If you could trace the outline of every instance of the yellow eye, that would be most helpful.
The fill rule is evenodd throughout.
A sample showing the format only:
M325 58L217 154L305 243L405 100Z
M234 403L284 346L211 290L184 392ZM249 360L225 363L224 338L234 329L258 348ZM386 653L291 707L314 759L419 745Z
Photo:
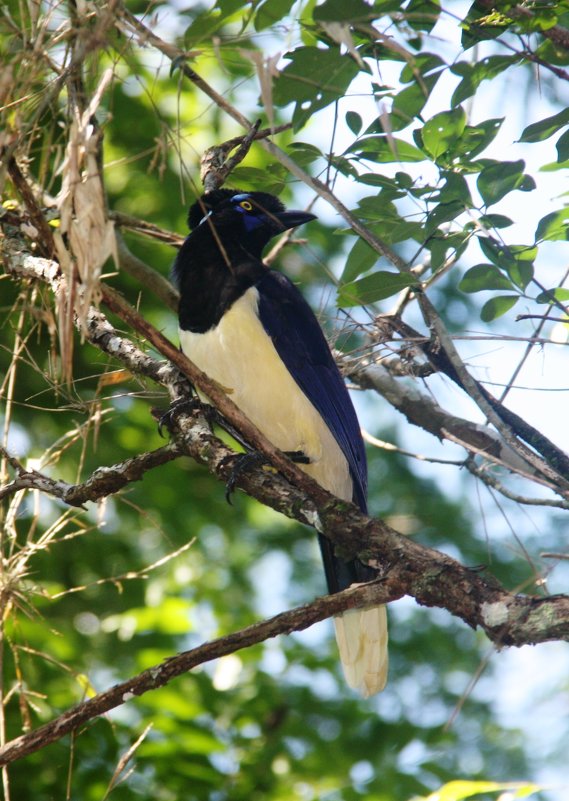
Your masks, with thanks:
M245 200L240 202L240 207L247 211L252 211L253 207L251 203L249 201Z

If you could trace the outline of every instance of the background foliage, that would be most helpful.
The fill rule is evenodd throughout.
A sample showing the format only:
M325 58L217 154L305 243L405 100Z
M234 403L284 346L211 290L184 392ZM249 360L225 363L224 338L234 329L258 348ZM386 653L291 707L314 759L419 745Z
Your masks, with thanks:
M423 360L413 342L379 326L375 315L395 310L424 334L426 327L410 288L423 282L440 318L452 333L482 337L456 341L483 380L488 370L520 413L562 446L562 395L510 392L516 368L539 348L548 380L567 390L558 353L567 342L567 211L562 180L569 160L568 72L569 4L354 1L220 0L216 4L6 3L0 21L4 220L10 225L24 205L9 164L14 157L51 218L57 219L53 199L64 190L65 151L74 109L87 107L107 69L112 72L96 110L107 200L131 252L167 277L174 250L158 236L143 236L127 215L183 236L187 207L200 192L199 161L206 148L243 133L227 107L269 126L291 124L273 138L281 153L255 143L227 184L279 193L290 206L313 201L312 188L299 181L299 169L321 180L385 246L383 258L322 201L315 208L321 219L301 233L309 242L282 250L278 266L300 283L340 348L352 358L396 362L406 393L419 387L458 414L485 419L447 379L412 377ZM509 663L492 654L487 642L443 611L423 610L406 598L391 608L391 680L385 694L364 703L344 687L329 624L240 652L185 676L13 765L3 775L5 799L257 799L398 800L421 797L452 780L500 782L553 781L540 797L558 798L567 732L567 678L533 683L523 658ZM39 492L20 492L3 500L2 624L0 737L2 744L88 696L175 653L325 592L314 534L240 494L227 506L222 486L200 466L176 459L96 506L74 510ZM461 469L466 451L411 428L373 392L357 397L364 427L396 449L369 448L371 511L422 543L447 551L469 565L485 564L509 588L540 593L549 574L553 591L563 587L564 496L471 456L468 461L486 482ZM97 468L162 445L149 409L169 399L76 336L70 384L61 379L61 319L47 288L3 276L0 284L3 446L23 463L69 482L83 480ZM175 341L175 315L142 281L107 261L105 278ZM508 663L515 703L554 714L539 746L502 704ZM222 95L226 108L182 75L181 65L135 27L133 14L166 42L178 41L190 66ZM496 797L499 785L452 784L443 798ZM559 645L541 646L545 659L568 659ZM448 464L418 462L412 455L424 450ZM18 233L34 241L34 225L28 221ZM537 501L529 515L515 500ZM3 459L2 484L14 475ZM538 316L517 323L515 313Z

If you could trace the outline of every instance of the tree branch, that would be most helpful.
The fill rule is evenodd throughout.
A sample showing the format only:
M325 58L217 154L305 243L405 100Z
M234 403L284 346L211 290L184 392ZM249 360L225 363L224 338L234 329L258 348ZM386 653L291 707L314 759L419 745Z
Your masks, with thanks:
M491 428L458 416L439 406L433 398L421 392L414 386L403 386L401 381L395 379L381 363L364 363L358 362L347 367L348 378L363 389L372 389L381 395L411 423L420 427L440 440L445 439L461 445L471 452L480 454L492 461L533 480L537 477L518 454Z
M459 355L445 326L429 300L424 294L418 292L418 298L425 321L431 331L431 340L419 345L429 360L463 389L480 408L505 441L528 466L528 472L534 470L541 474L549 486L565 498L569 496L569 457L543 435L501 404L475 379L471 376ZM420 338L416 331L401 321L393 320L392 325L404 335L411 334L419 343ZM530 449L520 438L529 443L539 454Z
M347 208L325 184L305 171L284 151L268 138L260 138L260 145L273 156L293 175L307 185L335 208L352 229L360 236L377 252L382 255L401 270L407 272L409 269L407 264L389 245L376 235L355 216ZM211 86L192 68L186 62L187 54L165 41L155 34L123 6L119 11L123 24L117 23L120 29L129 33L136 32L138 38L142 44L149 42L181 69L184 75L201 91L207 96L221 109L247 131L251 131L252 123Z
M50 722L9 742L0 749L0 767L37 751L76 730L87 722L120 706L133 698L166 685L173 679L191 670L197 666L279 635L303 630L319 621L356 606L380 603L383 593L379 584L372 583L329 596L319 598L311 603L283 613L169 658L164 661L68 710Z
M294 481L294 486L278 475L272 475L261 469L241 472L236 484L253 497L290 517L316 528L333 542L341 556L347 559L358 557L376 568L382 575L387 601L409 593L421 604L444 608L473 627L481 626L495 644L521 645L555 639L569 639L569 598L558 599L536 598L511 594L495 580L470 570L444 554L421 545L399 534L382 521L369 519L360 513L354 505L335 498L294 465L290 468L287 459L279 453L280 460L288 470L281 472ZM130 370L141 373L168 387L176 397L187 383L172 364L161 364L139 350L128 340L118 335L100 312L91 309L87 333L91 342L122 362ZM235 454L215 437L199 413L186 414L182 412L173 418L172 433L180 450L208 467L211 472L224 482L229 478ZM110 298L113 309L159 348L166 344L167 356L172 349L177 362L184 368L186 359L180 360L178 351L131 308L104 287L104 298ZM241 430L242 415L234 416L231 403L223 411L232 425ZM200 387L216 387L209 379ZM46 275L42 259L39 274Z
M154 451L144 453L111 466L97 468L86 481L78 484L72 484L59 480L55 480L36 470L29 471L19 464L17 468L18 476L11 482L0 487L0 501L23 489L37 490L55 497L72 506L81 506L88 501L96 501L111 494L115 494L132 482L141 480L147 471L173 460L181 456L181 450L174 441Z
M485 396L489 394L480 389L459 358L458 363L453 365L460 375L463 387L480 406L508 444L534 469L540 471L555 489L565 495L569 490L569 481L564 475L569 459L551 444L556 451L554 467L538 457L512 434L509 425L505 423ZM410 267L386 244L356 218L350 212L326 185L304 171L283 151L268 139L263 139L260 144L279 160L291 173L304 182L335 208L358 235L380 254L389 260L401 271L408 272ZM233 119L248 131L252 128L250 121L210 86L185 61L185 54L153 33L131 13L123 7L120 12L124 27L135 32L142 42L149 42L181 68L185 76ZM431 314L432 306L425 295L421 295L423 311L430 317L429 324L439 328L438 339L451 341L439 318ZM541 436L540 444L546 439Z

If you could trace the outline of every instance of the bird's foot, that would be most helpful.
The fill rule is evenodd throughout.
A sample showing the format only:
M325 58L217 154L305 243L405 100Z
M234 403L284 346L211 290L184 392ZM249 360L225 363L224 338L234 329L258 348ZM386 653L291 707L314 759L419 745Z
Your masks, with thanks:
M196 396L181 398L173 402L165 412L162 412L158 418L158 431L160 436L164 437L163 428L171 429L179 415L183 413L190 414L196 411L201 411L206 417L211 426L209 410L214 408L210 405L203 402Z
M258 467L272 467L262 452L250 451L230 458L234 460L225 489L225 499L231 505L231 497L235 489L237 480L246 471ZM300 464L310 464L310 459L303 451L285 451L284 454L294 462Z
M204 415L211 429L216 425L220 427L248 451L252 450L250 446L239 431L230 423L226 419L218 410L218 409L206 401L202 401L197 395L190 398L184 398L174 401L171 405L158 419L158 432L163 437L162 428L171 428L177 417L180 413L190 413L198 411Z

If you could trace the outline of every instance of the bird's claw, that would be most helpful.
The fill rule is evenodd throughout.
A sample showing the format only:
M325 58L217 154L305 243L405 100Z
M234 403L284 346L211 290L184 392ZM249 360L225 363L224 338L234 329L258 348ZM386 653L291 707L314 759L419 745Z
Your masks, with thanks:
M225 486L225 499L232 506L231 497L235 489L238 478L245 471L255 467L260 467L264 465L270 466L268 460L259 451L249 451L230 458L234 459L229 476ZM294 462L300 464L310 464L310 458L302 451L285 451L284 454Z
M231 496L235 490L236 484L239 477L242 473L254 467L260 466L267 461L262 454L256 451L250 451L230 458L234 459L228 479L225 486L225 498L228 504L232 505Z
M178 415L182 413L191 413L200 410L208 417L207 411L208 405L203 403L197 396L188 398L182 398L174 401L166 411L162 413L158 420L158 432L161 437L164 437L163 428L171 429Z

